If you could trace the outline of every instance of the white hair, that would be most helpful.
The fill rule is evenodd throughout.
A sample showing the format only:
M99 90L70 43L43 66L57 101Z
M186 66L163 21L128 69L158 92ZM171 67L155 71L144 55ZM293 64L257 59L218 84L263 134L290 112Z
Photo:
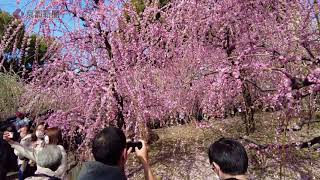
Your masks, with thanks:
M40 167L42 167L52 169L57 168L61 163L62 158L62 154L60 148L56 145L47 145L35 154L36 162Z

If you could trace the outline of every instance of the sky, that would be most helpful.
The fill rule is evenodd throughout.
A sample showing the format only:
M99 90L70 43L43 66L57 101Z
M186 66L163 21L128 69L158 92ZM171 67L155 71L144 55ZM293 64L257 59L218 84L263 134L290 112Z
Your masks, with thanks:
M17 6L16 0L0 0L0 9L3 11L5 11L12 15L13 12L18 8L20 8L22 12L26 15L28 11L32 10L30 6L32 5L32 1L34 0L20 0L19 6L18 4ZM65 22L67 22L68 25L70 30L73 30L75 27L75 23L70 16L65 16L61 19ZM62 36L61 32L54 32L54 36L58 36L56 37ZM39 28L39 25L36 25L34 29L34 32L38 32Z
M13 11L14 12L17 7L16 2L15 0L0 0L0 8L1 10L9 12L11 15ZM27 3L27 0L21 0L25 3L23 4Z
M31 11L35 12L33 7L35 6L34 4L41 1L42 0L18 0L21 3L17 4L17 0L5 0L0 0L0 9L7 12L12 15L17 9L20 9L24 15L25 16L27 16ZM75 21L75 18L74 18L70 15L65 14L63 17L59 16L62 20L68 27L66 28L70 31L74 30L80 26L80 29L84 22L80 21ZM63 36L63 32L59 31L54 31L53 34L55 37L59 37ZM39 27L39 23L33 28L34 33L38 33L40 28ZM54 21L58 27L60 23L58 19ZM105 3L108 4L112 1L109 0L104 0ZM52 2L52 0L44 0L42 1L48 2ZM73 0L69 0L68 2L73 2ZM123 7L120 4L119 7ZM26 24L26 27L28 27L28 24ZM59 27L55 29L61 29ZM51 28L49 29L53 29L55 28ZM81 2L84 3L84 1Z

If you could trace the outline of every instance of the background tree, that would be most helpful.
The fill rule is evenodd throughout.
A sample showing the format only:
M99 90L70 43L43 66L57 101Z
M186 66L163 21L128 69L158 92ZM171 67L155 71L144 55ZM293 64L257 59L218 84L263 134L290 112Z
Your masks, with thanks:
M19 102L19 100L23 92L23 87L21 83L19 83L18 78L17 76L13 76L6 74L0 73L0 121L2 121L11 116L14 115L18 108Z
M1 72L8 72L16 74L20 77L24 79L29 79L29 74L32 70L34 66L40 66L44 64L45 60L45 56L49 45L52 44L52 40L48 39L45 40L44 38L35 34L29 35L25 33L25 26L22 21L18 19L3 11L0 11L0 30L1 44L2 44L0 56L1 62Z

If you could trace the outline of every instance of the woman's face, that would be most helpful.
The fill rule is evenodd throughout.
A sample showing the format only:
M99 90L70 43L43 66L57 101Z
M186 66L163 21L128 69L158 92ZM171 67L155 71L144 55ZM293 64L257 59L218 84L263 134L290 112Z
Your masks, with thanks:
M45 134L45 129L44 125L39 125L36 130L36 135L38 139L43 139Z
M45 130L45 129L44 125L40 125L36 127L38 128L36 130L44 132Z
M21 137L25 137L28 133L28 127L22 127L18 130L20 131L20 135Z

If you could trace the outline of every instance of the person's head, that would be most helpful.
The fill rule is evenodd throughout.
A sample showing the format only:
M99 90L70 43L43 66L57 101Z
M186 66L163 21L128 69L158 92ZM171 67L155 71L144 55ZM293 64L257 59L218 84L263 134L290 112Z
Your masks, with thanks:
M43 139L45 135L45 130L46 128L45 123L39 123L36 128L35 134L38 140L39 139Z
M20 137L23 138L29 134L29 125L24 124L26 125L21 126L18 131L20 133Z
M96 161L112 166L118 166L123 167L125 163L127 157L126 148L126 138L122 130L118 128L112 127L107 127L100 132L94 137L92 147L92 152L94 157Z
M18 111L17 113L16 111L16 117L20 119L23 119L25 116L23 113Z
M62 134L60 129L56 127L52 128L48 128L45 133L46 134L44 138L46 144L62 145L63 143Z
M245 149L242 145L242 144L235 140L228 138L222 138L210 145L208 153L210 163L214 171L220 178L225 179L226 177L230 178L239 176L240 175L245 175L247 171L248 165L248 157Z
M61 151L59 147L55 145L48 145L41 149L41 150L36 152L35 155L36 163L41 167L51 169L52 171L56 171L61 164L62 159L62 155Z

